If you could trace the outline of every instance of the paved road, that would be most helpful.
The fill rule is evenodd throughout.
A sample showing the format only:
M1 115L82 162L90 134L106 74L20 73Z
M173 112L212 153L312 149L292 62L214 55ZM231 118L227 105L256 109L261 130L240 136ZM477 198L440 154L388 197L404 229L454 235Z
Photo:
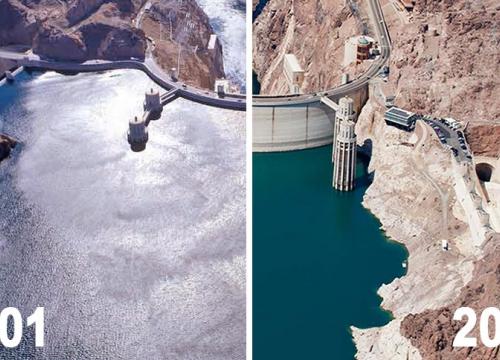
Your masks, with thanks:
M453 130L442 122L435 119L427 119L426 121L434 130L438 135L444 136L442 143L447 145L457 150L457 155L456 157L459 162L471 162L471 159L466 156L471 156L467 143L464 138L464 145L467 149L462 149L459 139L458 131Z
M331 89L315 93L300 95L268 96L253 96L253 102L252 106L257 107L265 107L285 105L304 105L319 102L322 96L334 97L341 97L353 92L366 86L369 81L380 72L383 67L387 62L390 56L390 37L383 15L383 13L378 0L369 0L370 16L373 22L376 33L380 46L381 55L379 57L365 73L350 83Z
M31 53L25 53L14 47L9 47L0 49L0 59L7 59L16 61L21 66L40 68L46 70L74 72L92 72L121 69L134 69L143 71L155 82L160 86L169 91L176 88L179 96L192 101L215 107L241 111L246 111L246 96L242 94L227 94L221 98L214 91L199 89L180 82L173 81L156 63L153 58L148 56L144 61L137 59L115 61L99 60L90 60L83 62L66 62L47 59Z

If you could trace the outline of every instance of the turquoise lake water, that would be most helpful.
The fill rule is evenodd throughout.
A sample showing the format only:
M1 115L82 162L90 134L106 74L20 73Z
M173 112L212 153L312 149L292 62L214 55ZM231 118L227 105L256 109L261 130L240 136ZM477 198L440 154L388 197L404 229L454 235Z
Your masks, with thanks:
M381 298L375 293L382 283L388 283L406 273L401 264L408 255L404 247L386 238L379 228L380 222L361 205L363 195L370 183L365 164L360 160L357 165L358 185L355 191L348 193L341 193L331 189L331 146L309 150L281 153L253 154L253 351L255 360L280 359L331 359L338 360L354 358L355 349L349 329L351 325L363 328L385 325L392 316L380 308Z

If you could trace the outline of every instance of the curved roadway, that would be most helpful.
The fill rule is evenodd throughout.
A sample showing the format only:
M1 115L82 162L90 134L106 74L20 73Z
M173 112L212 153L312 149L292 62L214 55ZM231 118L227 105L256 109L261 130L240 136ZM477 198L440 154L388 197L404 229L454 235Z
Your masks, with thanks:
M319 103L322 96L333 97L343 97L365 87L372 78L377 75L389 59L390 53L390 36L385 22L380 4L378 0L368 0L372 19L376 33L380 46L381 55L374 62L366 72L355 80L351 82L332 89L318 92L310 94L296 95L268 96L254 95L252 107L265 107L289 105L303 105L315 103Z
M228 93L220 96L214 91L199 89L181 82L173 81L156 63L148 50L144 61L132 58L129 60L111 61L103 60L89 60L81 63L75 62L60 61L42 58L38 55L22 53L11 49L0 49L0 59L6 59L16 61L19 66L31 67L57 71L76 72L90 72L120 69L135 69L143 71L157 84L168 91L177 90L175 93L179 96L192 101L206 105L221 108L240 111L246 111L246 95L242 94L232 94ZM145 9L150 2L148 0L141 9L135 21L135 25L140 28Z

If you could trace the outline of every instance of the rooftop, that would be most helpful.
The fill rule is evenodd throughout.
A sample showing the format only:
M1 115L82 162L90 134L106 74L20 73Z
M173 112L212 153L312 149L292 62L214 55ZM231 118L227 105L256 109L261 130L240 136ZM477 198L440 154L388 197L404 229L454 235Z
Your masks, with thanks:
M358 39L359 44L364 45L368 45L369 43L368 39L366 37L362 36Z
M405 118L409 118L416 114L413 113L400 108L394 107L391 108L385 112L385 115L392 115Z
M217 35L213 34L211 35L210 36L210 37L208 45L208 49L211 50L215 49L215 47L217 39Z
M286 54L284 58L285 64L290 68L292 72L302 72L304 71L298 61L295 55L293 54Z

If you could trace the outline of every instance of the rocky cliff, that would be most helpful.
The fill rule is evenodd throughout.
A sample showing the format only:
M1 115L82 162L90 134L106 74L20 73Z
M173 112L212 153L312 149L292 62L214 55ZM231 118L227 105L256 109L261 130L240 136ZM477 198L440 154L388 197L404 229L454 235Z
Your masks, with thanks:
M284 94L289 92L283 72L283 58L286 53L294 53L305 71L306 75L302 90L306 92L316 91L332 87L340 83L343 71L344 41L348 38L359 33L363 24L359 13L354 14L344 0L333 0L329 1L317 0L269 0L262 12L253 23L253 68L261 84L261 94Z
M143 1L136 0L68 0L64 1L50 0L2 0L0 4L0 46L13 44L31 46L34 52L42 56L61 60L80 61L96 58L113 60L133 57L144 58L146 47L146 41L144 33L132 26L132 19Z
M359 144L367 143L372 145L370 169L375 179L365 194L363 204L379 218L387 235L391 238L405 245L409 251L408 272L405 276L381 287L378 292L383 298L382 307L393 314L394 320L380 328L364 329L353 329L359 359L387 359L416 360L422 358L420 350L401 333L400 324L408 315L439 308L452 302L459 294L461 289L471 280L474 258L477 254L471 244L468 224L464 220L464 215L453 189L454 182L450 153L441 146L435 134L427 127L419 124L414 133L408 133L386 125L383 119L384 108L372 98L361 112L356 127ZM441 251L441 239L447 239L450 244L450 252Z
M389 80L398 95L395 104L413 111L453 117L460 120L473 122L499 120L500 113L499 83L494 74L499 74L500 64L498 56L498 39L497 30L500 23L500 8L495 0L476 1L472 0L418 0L414 10L410 15L392 16L388 11L387 15L393 46L390 63L391 73Z
M491 360L498 359L500 355L500 347L490 348L480 345L474 348L454 348L452 344L457 332L465 325L465 321L450 322L455 310L462 306L472 307L478 315L487 307L500 304L500 234L495 234L490 239L485 248L486 255L483 259L476 261L472 279L461 292L458 298L451 304L435 310L427 310L419 314L410 314L401 322L401 330L403 335L411 340L412 344L418 348L423 358L431 360ZM478 325L469 335L479 338ZM494 324L490 321L490 338L494 338Z
M144 59L147 51L147 35L154 43L151 47L154 56L163 69L178 68L178 78L194 86L213 89L215 79L225 77L221 42L217 42L213 50L207 49L210 36L214 31L207 16L199 6L195 0L185 0L181 2L174 0L152 0L150 9L142 15L141 29L136 28L136 18L147 0L1 0L0 5L0 46L15 44L30 46L35 53L48 58L69 61L84 61L88 59L98 59L115 60L135 58Z
M484 122L482 123L470 123L465 133L468 142L474 154L479 155L497 158L500 158L500 123Z
M144 17L143 28L146 33L154 42L153 54L160 66L168 71L175 67L179 79L191 85L203 88L214 89L214 83L216 79L225 77L222 48L220 41L217 41L213 50L207 49L210 37L215 32L210 23L208 17L200 7L195 0L185 0L181 2L174 0L152 1L152 8Z

